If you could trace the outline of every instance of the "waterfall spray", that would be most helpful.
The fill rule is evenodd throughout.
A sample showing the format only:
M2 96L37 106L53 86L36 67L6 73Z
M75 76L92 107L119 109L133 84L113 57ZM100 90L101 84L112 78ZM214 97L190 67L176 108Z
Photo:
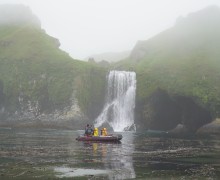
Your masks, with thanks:
M135 106L136 84L136 73L134 72L120 71L110 71L109 75L108 76L108 85L106 102L102 112L95 121L95 125L96 127L100 127L103 123L107 123L112 127L114 131L122 131L129 127L131 127L134 123L134 110Z

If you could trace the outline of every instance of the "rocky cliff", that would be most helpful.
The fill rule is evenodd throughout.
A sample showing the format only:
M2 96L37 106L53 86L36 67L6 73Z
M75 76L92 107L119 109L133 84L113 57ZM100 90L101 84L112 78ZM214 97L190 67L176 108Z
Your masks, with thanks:
M60 44L58 40L46 34L44 30L40 28L40 23L36 17L27 7L20 5L1 6L0 8L5 10L0 12L0 125L9 126L60 127L79 128L81 124L94 119L103 105L105 89L105 78L106 70L95 65L88 63L72 59L67 53L59 49ZM11 18L6 19L6 15ZM17 13L22 14L20 17Z
M190 131L195 131L201 126L220 116L220 82L219 84L220 75L220 11L219 7L212 6L191 14L184 18L179 18L174 26L157 35L146 41L139 41L132 51L129 59L117 64L116 67L121 68L131 69L137 72L137 114L137 120L141 122L140 125L145 124L145 129L149 128L163 130L169 130L180 124L184 125Z
M59 40L48 35L41 29L39 21L28 8L20 5L15 8L22 8L23 15L15 20L14 9L9 7L2 15L0 10L0 126L66 128L77 129L87 122L92 122L98 115L102 109L104 101L107 69L95 63L84 62L73 59L65 52L59 49ZM136 122L139 129L171 130L176 127L183 127L184 131L195 132L203 125L220 116L220 51L220 8L213 6L179 19L173 27L148 40L138 42L129 58L110 66L115 69L130 70L137 72ZM5 22L4 14L11 14L11 18Z

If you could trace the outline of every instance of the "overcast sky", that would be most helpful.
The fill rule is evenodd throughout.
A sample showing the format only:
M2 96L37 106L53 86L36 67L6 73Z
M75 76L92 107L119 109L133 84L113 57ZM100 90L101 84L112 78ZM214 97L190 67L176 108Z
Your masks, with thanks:
M61 43L61 48L70 54L74 58L79 59L83 59L93 54L97 54L107 52L117 52L131 50L135 45L138 40L145 40L174 25L176 19L180 16L184 17L188 14L199 10L210 5L218 5L220 8L220 0L0 0L0 3L24 4L29 6L35 14L39 17L43 29L45 29L48 34L59 39Z

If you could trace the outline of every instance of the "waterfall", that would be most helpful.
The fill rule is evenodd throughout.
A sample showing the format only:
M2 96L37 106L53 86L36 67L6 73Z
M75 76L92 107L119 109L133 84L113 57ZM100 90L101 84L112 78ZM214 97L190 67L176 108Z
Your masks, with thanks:
M108 76L108 81L106 102L102 112L101 113L97 118L95 121L95 125L96 127L100 127L103 123L107 123L112 127L114 131L123 131L127 128L131 127L134 123L134 110L135 106L136 84L136 73L134 72L120 71L110 71L109 75Z

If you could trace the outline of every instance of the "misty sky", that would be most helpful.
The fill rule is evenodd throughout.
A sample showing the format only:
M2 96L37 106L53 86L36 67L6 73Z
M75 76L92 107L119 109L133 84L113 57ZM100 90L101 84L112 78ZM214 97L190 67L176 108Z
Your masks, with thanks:
M180 16L185 17L189 12L194 12L210 5L218 5L220 8L220 0L0 0L0 4L10 3L17 4L23 4L27 5L32 9L33 13L37 15L41 21L42 27L50 35L59 39L61 43L61 48L70 54L74 59L83 59L93 54L97 54L107 52L117 52L131 50L138 40L145 40L174 25L176 19Z

